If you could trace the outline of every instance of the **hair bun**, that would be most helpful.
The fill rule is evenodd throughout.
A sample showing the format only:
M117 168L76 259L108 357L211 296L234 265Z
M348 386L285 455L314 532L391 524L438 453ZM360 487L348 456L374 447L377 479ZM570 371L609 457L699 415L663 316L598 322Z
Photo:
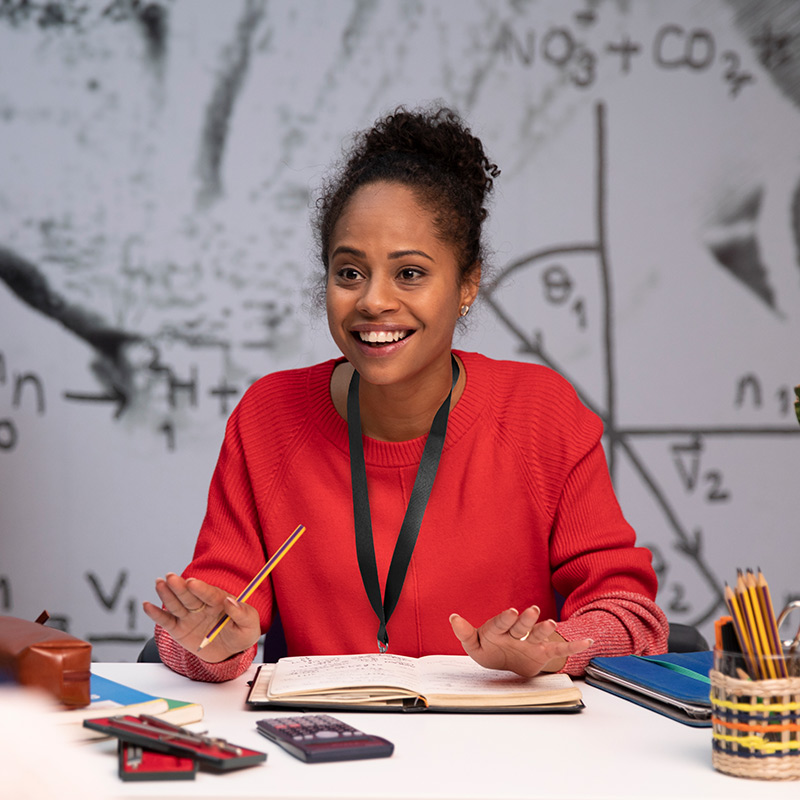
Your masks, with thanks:
M417 201L425 205L438 237L451 245L455 254L462 281L473 275L476 268L482 269L486 261L481 229L487 216L486 200L500 171L486 156L481 141L473 135L456 112L446 107L438 106L410 111L401 106L381 118L368 130L356 133L336 170L325 182L316 203L315 227L321 260L327 272L329 247L335 225L349 201L361 187L377 182L399 183L415 193Z
M417 159L425 158L458 177L475 195L482 204L492 189L494 180L500 173L499 168L486 157L481 140L474 136L456 112L450 108L441 106L428 110L410 111L401 106L377 122L371 129L361 134L360 158L366 162L390 152L407 153Z

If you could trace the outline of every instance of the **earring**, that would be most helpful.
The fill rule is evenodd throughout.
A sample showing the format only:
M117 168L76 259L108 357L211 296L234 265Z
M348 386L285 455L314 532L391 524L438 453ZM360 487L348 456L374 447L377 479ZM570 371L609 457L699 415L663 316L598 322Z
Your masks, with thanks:
M462 305L460 309L460 317L464 317L468 314L470 310L470 306L468 305Z

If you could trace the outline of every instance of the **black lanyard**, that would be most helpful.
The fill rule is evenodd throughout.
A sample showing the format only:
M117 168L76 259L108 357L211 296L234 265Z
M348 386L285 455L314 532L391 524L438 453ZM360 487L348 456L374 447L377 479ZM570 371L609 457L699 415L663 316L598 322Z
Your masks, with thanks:
M366 469L361 428L359 400L359 373L354 370L348 390L347 411L357 557L366 593L379 620L378 645L380 653L388 650L387 623L397 604L421 525L426 506L431 493L446 435L451 398L459 375L459 369L455 359L452 355L452 383L450 392L436 413L423 451L409 503L394 550L387 578L384 597L382 603L376 561L367 484Z

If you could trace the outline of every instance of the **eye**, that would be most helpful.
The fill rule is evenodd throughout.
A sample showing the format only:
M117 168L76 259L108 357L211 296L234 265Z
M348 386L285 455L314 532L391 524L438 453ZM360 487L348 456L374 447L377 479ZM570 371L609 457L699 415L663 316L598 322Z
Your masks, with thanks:
M335 271L335 277L342 282L353 282L358 280L361 276L357 269L351 266L345 266Z
M400 280L407 282L412 282L417 280L424 276L424 271L416 267L405 267L400 270L399 275Z

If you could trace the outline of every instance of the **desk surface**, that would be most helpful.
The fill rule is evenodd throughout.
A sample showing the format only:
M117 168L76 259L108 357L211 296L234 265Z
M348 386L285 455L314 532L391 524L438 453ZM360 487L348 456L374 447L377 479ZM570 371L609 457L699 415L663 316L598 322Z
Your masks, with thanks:
M688 727L580 682L586 707L579 715L495 715L363 713L337 714L359 728L394 741L396 751L390 759L309 765L294 759L255 732L255 720L267 714L244 709L247 682L255 670L227 684L196 684L157 664L97 664L92 667L99 674L154 694L200 702L205 708L204 728L233 742L267 752L268 760L262 765L222 775L199 772L195 781L123 783L116 776L115 744L107 741L85 744L110 797L279 798L463 798L467 799L544 798L571 800L598 798L670 798L676 800L719 798L798 798L798 781L778 782L755 781L722 775L711 767L711 730Z

